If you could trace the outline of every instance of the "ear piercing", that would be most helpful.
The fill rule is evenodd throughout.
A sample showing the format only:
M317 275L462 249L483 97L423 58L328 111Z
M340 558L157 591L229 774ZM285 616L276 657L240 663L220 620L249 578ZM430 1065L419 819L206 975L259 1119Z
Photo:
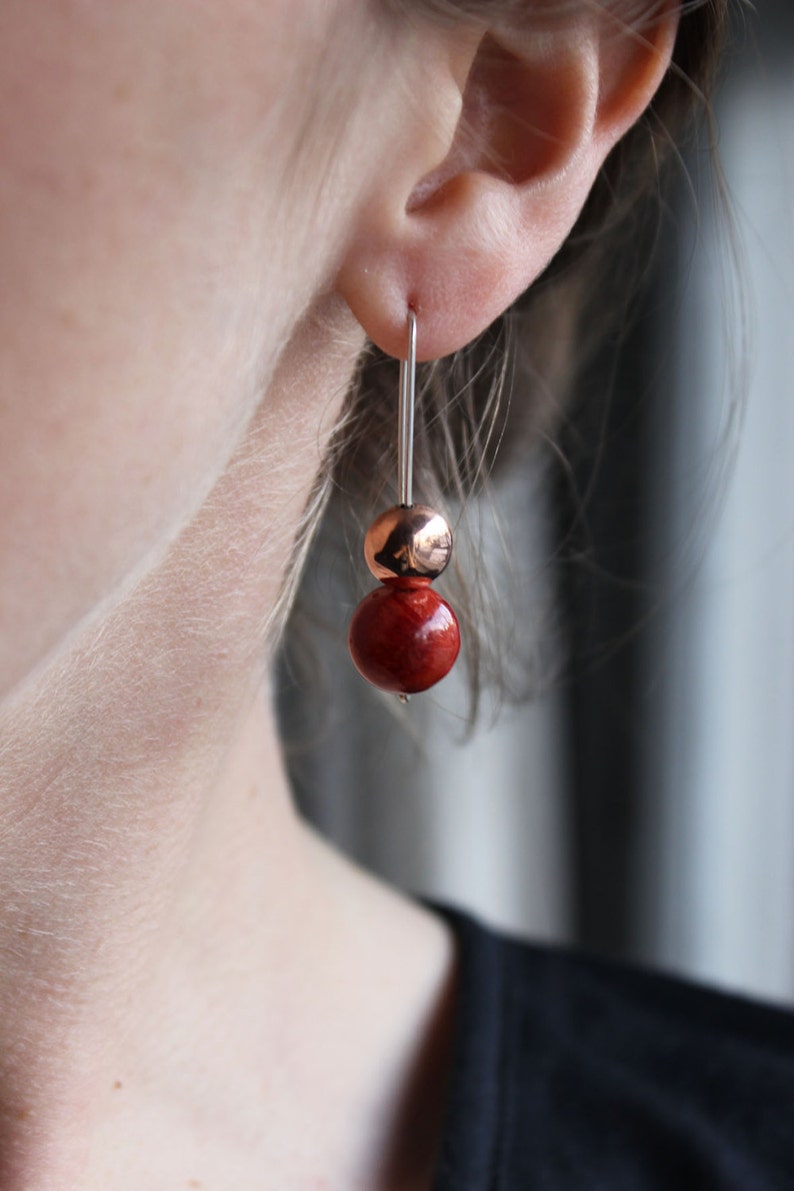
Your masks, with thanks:
M450 671L460 651L460 633L457 619L450 605L432 589L431 583L446 568L452 553L452 532L442 516L427 506L412 504L413 444L416 348L416 317L413 310L408 311L408 358L400 363L398 434L398 484L399 504L382 513L371 525L365 537L364 552L369 570L383 584L365 597L355 610L349 629L349 648L354 664L365 679L380 689L397 694L405 701L409 695L429 689Z

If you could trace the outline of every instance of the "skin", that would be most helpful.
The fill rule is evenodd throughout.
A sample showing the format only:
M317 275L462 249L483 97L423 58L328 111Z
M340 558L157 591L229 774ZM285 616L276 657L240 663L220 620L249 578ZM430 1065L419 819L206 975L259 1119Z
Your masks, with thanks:
M455 989L455 947L443 923L333 855L293 813L269 703L266 670L293 538L365 335L398 354L409 300L420 313L420 356L440 355L466 342L535 277L569 230L604 154L650 98L668 58L674 22L661 22L644 49L607 54L594 21L498 32L497 53L482 57L484 25L432 27L390 18L351 0L289 4L68 0L0 2L0 769L0 1188L4 1191L320 1187L347 1191L429 1187L442 1120ZM482 111L495 93L493 61L555 87L521 85L498 97L504 117L484 125L474 160L455 134L461 110ZM472 104L465 79L476 77L479 101Z

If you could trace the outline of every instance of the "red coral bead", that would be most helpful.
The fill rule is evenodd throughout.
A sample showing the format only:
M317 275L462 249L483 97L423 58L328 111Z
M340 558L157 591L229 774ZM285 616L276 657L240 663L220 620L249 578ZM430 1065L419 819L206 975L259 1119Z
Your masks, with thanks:
M457 619L450 605L431 588L428 581L419 580L385 584L365 597L355 611L349 628L349 647L354 664L367 681L385 691L402 694L418 693L431 687L447 674L457 658L460 647L460 633Z

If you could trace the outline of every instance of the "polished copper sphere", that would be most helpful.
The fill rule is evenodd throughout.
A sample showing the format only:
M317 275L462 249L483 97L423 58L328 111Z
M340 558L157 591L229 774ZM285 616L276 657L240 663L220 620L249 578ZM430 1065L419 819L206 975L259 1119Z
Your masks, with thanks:
M426 505L414 505L410 507L394 506L379 516L370 527L365 538L365 556L368 567L376 578L385 582L399 578L423 578L434 580L445 568L452 553L452 534L445 519Z

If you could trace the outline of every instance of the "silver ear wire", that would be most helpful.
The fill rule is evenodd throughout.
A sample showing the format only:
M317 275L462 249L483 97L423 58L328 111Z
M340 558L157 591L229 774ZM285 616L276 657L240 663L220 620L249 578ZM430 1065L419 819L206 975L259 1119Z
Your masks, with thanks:
M452 552L452 534L445 520L429 506L413 505L412 487L417 319L414 310L407 310L408 347L406 360L400 362L397 472L399 504L381 514L369 528L365 538L365 557L369 568L382 585L361 599L350 621L348 640L352 660L362 676L379 689L397 694L403 703L413 694L429 689L442 679L452 667L460 650L460 628L453 609L432 587L432 581L444 570Z
M412 507L414 415L415 395L416 350L416 316L414 311L409 308L407 317L408 333L408 348L407 359L400 362L398 425L398 498L400 507Z

